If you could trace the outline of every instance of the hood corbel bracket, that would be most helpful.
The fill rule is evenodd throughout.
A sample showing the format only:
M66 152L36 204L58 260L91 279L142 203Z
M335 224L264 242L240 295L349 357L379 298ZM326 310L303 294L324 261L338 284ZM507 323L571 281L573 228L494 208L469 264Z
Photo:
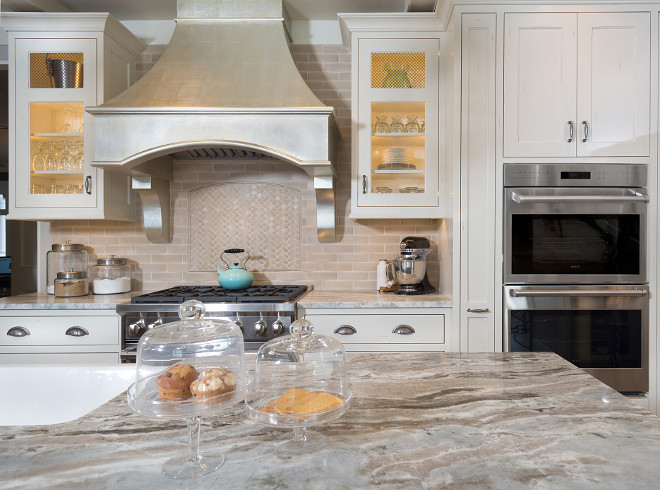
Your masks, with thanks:
M149 241L153 243L171 243L172 239L171 233L170 216L170 181L156 176L143 174L143 175L132 175L132 189L137 192L142 202L142 206L143 220L145 233Z

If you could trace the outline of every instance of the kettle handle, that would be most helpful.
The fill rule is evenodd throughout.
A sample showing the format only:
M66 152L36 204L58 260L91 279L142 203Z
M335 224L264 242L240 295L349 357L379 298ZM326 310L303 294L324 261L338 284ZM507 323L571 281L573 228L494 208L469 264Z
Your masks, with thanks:
M230 265L222 258L225 253L229 254L246 253L247 257L244 262L244 266L250 258L251 257L249 253L243 249L239 249L236 248L232 249L225 249L223 253L221 254L220 258L226 265L229 269Z

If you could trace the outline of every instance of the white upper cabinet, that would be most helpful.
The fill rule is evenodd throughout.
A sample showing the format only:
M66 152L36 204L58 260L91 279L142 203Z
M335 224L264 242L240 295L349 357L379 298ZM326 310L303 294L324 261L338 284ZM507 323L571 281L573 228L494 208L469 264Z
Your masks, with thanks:
M353 219L392 218L444 218L444 205L446 198L441 188L444 176L444 121L445 87L442 24L433 15L415 19L408 16L390 15L371 17L358 14L340 14L340 24L345 45L351 49L352 62L351 151L351 208L349 217Z
M650 12L629 13L510 13L505 15L504 64L504 157L566 157L617 156L642 157L650 155Z
M9 219L102 219L135 220L135 210L129 175L102 171L90 164L94 150L93 131L93 117L84 111L85 107L98 105L128 88L135 78L134 57L145 45L109 14L3 13L2 26L9 32L10 128L9 175L10 184Z

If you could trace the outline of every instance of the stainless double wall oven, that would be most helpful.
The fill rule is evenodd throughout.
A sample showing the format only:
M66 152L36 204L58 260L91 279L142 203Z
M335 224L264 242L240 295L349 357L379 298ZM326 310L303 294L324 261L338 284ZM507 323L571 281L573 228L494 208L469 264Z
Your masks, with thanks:
M504 164L505 210L504 242L504 348L508 351L553 351L620 392L638 393L648 391L648 346L649 304L647 278L647 170L645 165L607 164Z

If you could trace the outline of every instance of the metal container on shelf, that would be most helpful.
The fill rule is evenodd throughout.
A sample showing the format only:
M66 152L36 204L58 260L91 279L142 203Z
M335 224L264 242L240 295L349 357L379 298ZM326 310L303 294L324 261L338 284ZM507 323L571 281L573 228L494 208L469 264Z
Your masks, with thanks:
M96 264L92 268L92 277L91 275L93 294L115 294L129 292L131 291L131 267L126 258L118 258L111 254L110 258L101 258L97 259Z
M53 244L50 251L47 254L47 294L55 294L55 280L59 272L86 272L88 268L88 254L82 244L73 244L66 240L64 244Z

